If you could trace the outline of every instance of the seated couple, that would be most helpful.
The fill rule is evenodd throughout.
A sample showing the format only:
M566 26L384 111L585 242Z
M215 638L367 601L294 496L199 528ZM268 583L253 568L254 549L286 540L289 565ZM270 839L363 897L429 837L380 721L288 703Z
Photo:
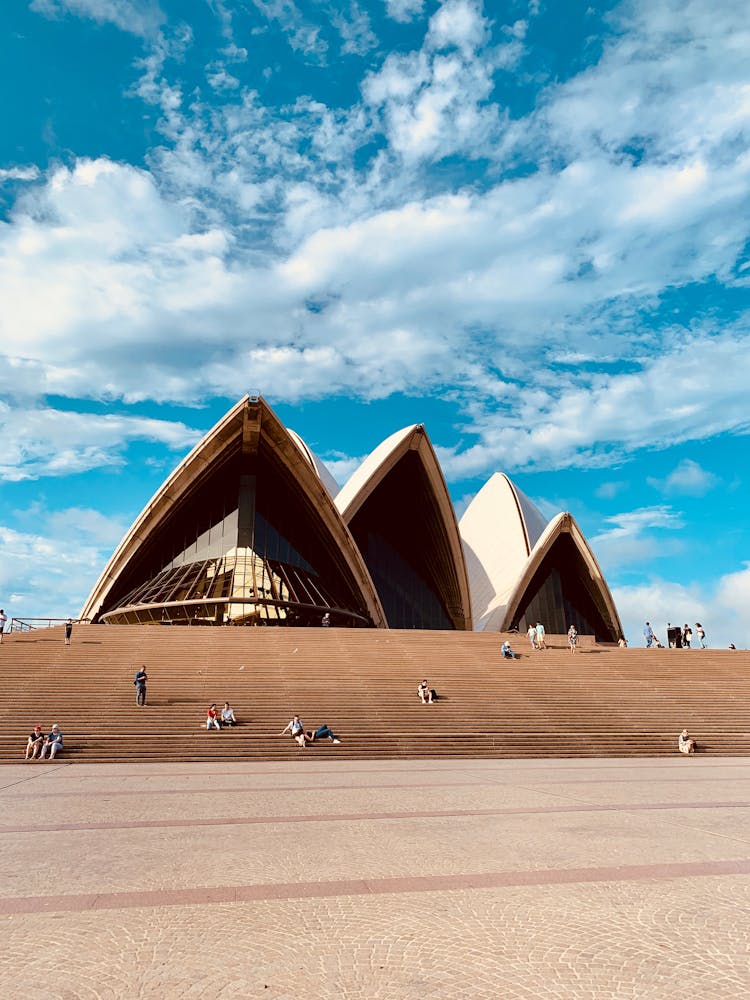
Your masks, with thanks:
M49 753L49 759L53 760L63 749L63 736L58 724L53 724L49 735L45 736L39 725L35 726L33 732L28 736L25 754L25 760L34 759L44 760Z
M296 714L279 735L284 735L288 732L299 746L303 748L309 743L313 743L317 740L328 738L335 744L341 744L340 740L325 723L318 727L314 732L305 730L304 725L301 721L299 716Z
M238 724L233 710L228 702L224 702L224 707L219 714L216 703L212 703L207 710L206 725L206 731L214 728L218 730L224 727L231 727Z

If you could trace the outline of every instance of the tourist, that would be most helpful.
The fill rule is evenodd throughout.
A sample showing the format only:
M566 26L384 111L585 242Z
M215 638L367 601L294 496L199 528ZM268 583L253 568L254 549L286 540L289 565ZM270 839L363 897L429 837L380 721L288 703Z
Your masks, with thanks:
M71 637L73 628L73 624L72 619L69 618L65 624L64 641L65 645L70 645L71 641Z
M654 640L654 633L652 628L649 622L647 621L643 630L645 641L646 648L651 648L652 644Z
M136 686L136 706L146 706L147 682L148 678L144 664L137 670L133 684Z
M311 742L315 742L317 740L328 738L335 744L341 744L340 740L325 723L324 723L315 730L312 734L312 738Z
M44 743L45 736L41 729L41 726L37 725L28 737L25 755L25 759L35 759L40 752Z
M58 724L53 724L50 733L45 739L41 748L40 756L40 760L44 760L49 752L49 757L50 761L54 760L57 754L63 750L63 736Z
M536 649L536 629L534 625L530 624L527 632L527 636L529 640L532 650Z
M304 748L307 742L313 742L312 734L307 734L299 716L296 714L279 735L285 735L288 731L291 736L300 747Z
M219 720L219 714L217 708L216 703L212 703L207 710L206 725L207 732L213 728L220 731L221 727Z
M572 654L576 653L577 650L578 634L577 630L574 625L571 624L567 634L569 647Z
M502 643L501 648L501 653L502 657L514 659L517 658L517 654L513 651L508 640L507 640Z
M537 649L546 649L545 628L540 622L537 622L535 629Z
M237 721L233 710L230 706L228 702L225 702L221 714L221 725L229 727L236 725Z
M692 630L686 622L682 631L682 644L683 648L690 649L691 647L692 634Z
M623 637L621 636L618 641L618 646L621 648L628 648L628 644L627 640Z
M2 643L2 639L5 628L7 621L7 616L2 608L0 610L0 643Z
M327 612L323 614L321 621L321 627L330 627L331 620L330 613Z
M682 733L678 736L678 748L680 753L687 754L694 754L696 749L696 744L694 739L690 738L687 729L683 729Z
M427 679L424 679L419 685L417 691L419 697L423 704L430 704L436 700L437 696L435 691L429 687Z
M700 648L703 649L707 648L705 631L703 627L700 623L695 623L696 632L698 639L700 643Z

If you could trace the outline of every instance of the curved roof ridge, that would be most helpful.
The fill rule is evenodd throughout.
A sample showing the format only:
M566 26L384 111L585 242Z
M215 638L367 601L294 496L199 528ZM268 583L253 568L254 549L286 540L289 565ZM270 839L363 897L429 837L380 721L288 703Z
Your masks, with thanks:
M335 499L337 508L347 521L351 519L365 497L361 493L367 484L371 493L373 482L380 482L388 468L395 464L394 456L402 444L416 431L420 428L424 429L422 424L412 424L390 435L374 448L354 471L338 493ZM356 499L356 508L352 509Z
M568 533L584 561L594 585L611 620L613 628L619 635L623 634L621 622L611 592L592 549L572 514L568 512L560 512L550 521L534 547L506 603L500 627L501 631L508 628L517 615L519 607L536 570L561 534Z
M287 428L288 433L323 483L332 498L335 498L340 491L339 485L324 462L311 450L305 441L297 432L290 428Z
M451 615L459 628L471 627L471 592L459 529L453 505L441 467L424 425L413 424L393 433L377 446L355 471L334 500L346 524L350 524L365 502L408 452L416 453L426 474L445 534L454 581L451 586L454 593L451 603Z
M302 449L263 398L245 395L203 437L164 482L144 507L113 553L87 599L81 614L83 618L95 618L100 611L111 589L137 554L143 542L162 525L173 507L184 498L210 465L241 437L243 448L257 449L261 437L265 437L317 509L318 515L337 545L375 626L385 626L386 620L381 603L361 554L327 489Z
M474 629L481 630L491 628L498 609L504 607L534 546L543 532L546 522L541 512L506 474L497 472L492 475L474 497L458 523L464 546L474 614Z

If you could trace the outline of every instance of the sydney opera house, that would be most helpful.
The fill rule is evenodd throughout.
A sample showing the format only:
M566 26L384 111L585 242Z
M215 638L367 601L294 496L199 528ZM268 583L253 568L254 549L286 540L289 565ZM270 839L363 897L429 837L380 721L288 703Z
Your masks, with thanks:
M374 450L340 490L327 468L294 432L286 429L262 397L245 396L218 422L177 467L145 507L114 552L81 611L81 618L111 624L271 625L505 631L542 620L549 632L566 632L570 623L601 641L616 641L623 632L612 596L587 541L572 516L564 511L550 521L505 475L495 473L481 489L458 522L437 457L423 426L415 424L392 435Z

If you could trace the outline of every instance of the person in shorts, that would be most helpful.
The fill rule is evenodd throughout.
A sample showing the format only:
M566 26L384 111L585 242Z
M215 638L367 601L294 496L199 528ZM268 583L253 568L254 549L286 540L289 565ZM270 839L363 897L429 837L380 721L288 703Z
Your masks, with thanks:
M25 759L36 759L40 753L45 740L45 735L42 731L41 726L37 725L28 737L25 755Z

